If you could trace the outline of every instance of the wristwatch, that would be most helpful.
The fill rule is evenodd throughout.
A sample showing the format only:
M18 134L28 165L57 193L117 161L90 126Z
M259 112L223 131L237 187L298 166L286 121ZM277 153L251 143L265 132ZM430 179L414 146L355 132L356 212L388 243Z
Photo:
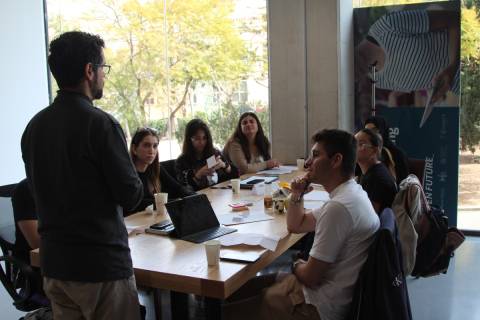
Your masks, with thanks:
M303 198L303 193L297 196L293 196L293 193L290 198L290 202L294 204L300 204L302 202Z
M297 266L298 265L302 263L303 263L303 261L299 259L295 261L294 261L291 266L291 273L294 274L295 274L295 269Z

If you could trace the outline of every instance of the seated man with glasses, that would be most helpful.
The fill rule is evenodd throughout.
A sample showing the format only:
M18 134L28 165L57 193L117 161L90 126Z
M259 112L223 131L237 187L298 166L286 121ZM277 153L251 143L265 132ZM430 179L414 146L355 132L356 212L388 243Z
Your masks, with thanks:
M381 136L370 129L361 129L355 136L358 145L357 152L357 161L362 173L359 178L359 183L367 193L374 207L375 211L379 214L386 208L391 206L397 192L396 181L385 165L380 159L383 145ZM386 161L389 161L388 156Z

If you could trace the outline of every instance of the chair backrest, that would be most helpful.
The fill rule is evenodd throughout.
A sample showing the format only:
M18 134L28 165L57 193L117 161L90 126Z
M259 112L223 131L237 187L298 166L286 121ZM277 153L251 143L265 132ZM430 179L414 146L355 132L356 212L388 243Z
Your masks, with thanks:
M408 158L409 173L412 174L416 175L419 180L421 185L423 186L424 182L425 164L425 160L423 159Z
M4 255L12 251L15 241L15 225L11 200L11 195L16 184L14 185L8 185L8 192L3 192L0 196L0 247ZM0 186L1 191L5 191L6 190L5 186Z
M176 159L172 159L170 160L161 161L160 163L160 165L172 178L176 179L176 174L175 165Z
M17 184L15 183L16 184L12 184L0 186L0 197L11 197L15 188Z

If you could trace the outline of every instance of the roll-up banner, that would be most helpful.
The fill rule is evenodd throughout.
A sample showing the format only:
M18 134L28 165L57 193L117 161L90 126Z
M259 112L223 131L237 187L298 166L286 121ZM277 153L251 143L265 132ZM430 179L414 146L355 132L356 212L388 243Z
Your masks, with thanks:
M365 8L354 9L355 73L355 122L357 129L363 128L365 120L374 113L385 118L390 127L389 132L390 139L406 153L409 158L425 160L425 171L423 179L425 193L429 202L444 209L448 216L450 225L456 225L457 219L458 184L459 126L460 80L460 1L455 1Z

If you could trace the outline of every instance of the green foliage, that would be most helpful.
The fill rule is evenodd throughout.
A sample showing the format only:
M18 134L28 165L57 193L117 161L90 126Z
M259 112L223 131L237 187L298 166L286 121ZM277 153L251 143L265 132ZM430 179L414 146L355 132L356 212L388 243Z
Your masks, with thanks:
M183 143L185 133L185 129L188 122L192 119L197 117L188 117L184 118L177 118L177 129L174 133L174 135L179 144L180 145L184 144Z
M154 98L155 103L152 107L175 123L176 113L184 109L189 94L197 82L217 84L228 82L234 85L243 78L247 77L253 66L253 61L231 16L234 8L232 0L195 0L167 1L166 16L164 12L164 0L145 1L131 0L120 1L101 0L109 13L103 20L101 33L106 35L107 45L111 48L106 53L108 63L114 66L105 87L105 108L118 115L131 127L148 123L150 114L146 109L146 102ZM92 14L92 21L100 19Z
M462 150L468 150L474 153L480 141L480 88L478 84L480 83L480 23L474 7L469 8L462 8L461 35L462 42L461 59L462 64L461 71L461 97L460 126L461 146Z
M255 111L247 106L239 107L235 107L230 103L226 103L220 108L211 112L196 112L193 117L177 118L177 126L178 130L175 132L175 136L178 142L181 144L183 143L185 128L189 121L194 118L199 118L206 122L210 129L214 145L222 150L226 142L234 132L238 123L239 118L241 114L247 111ZM269 114L268 109L264 109L261 111L257 111L256 113L260 120L263 128L266 135L269 136Z
M164 118L164 119L149 120L148 126L149 127L156 129L160 137L162 137L166 135L167 134L168 124L168 119Z
M353 6L356 7L364 7L385 6L392 5L407 4L421 3L430 2L435 2L439 0L353 0Z

